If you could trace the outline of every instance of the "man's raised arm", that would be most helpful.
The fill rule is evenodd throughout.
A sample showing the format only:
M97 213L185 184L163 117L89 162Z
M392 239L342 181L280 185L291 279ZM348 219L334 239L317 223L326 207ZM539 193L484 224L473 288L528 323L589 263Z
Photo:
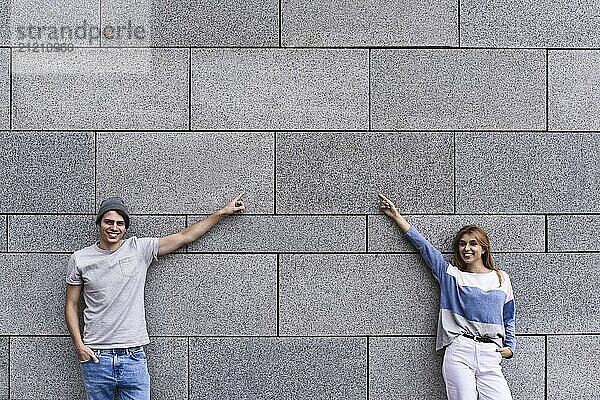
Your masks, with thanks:
M243 202L244 191L220 209L203 220L191 225L179 232L159 239L158 256L165 255L173 252L183 246L191 243L201 237L207 232L224 216L239 212L245 211L245 206Z

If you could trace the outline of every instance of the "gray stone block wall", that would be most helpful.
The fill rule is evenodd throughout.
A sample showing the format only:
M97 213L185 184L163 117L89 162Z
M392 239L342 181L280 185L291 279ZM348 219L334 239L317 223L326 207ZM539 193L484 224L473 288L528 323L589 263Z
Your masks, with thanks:
M465 49L388 49L371 51L371 128L377 130L478 130L544 130L546 117L545 100L545 54L543 50Z
M195 47L278 47L279 39L279 0L225 1L202 0L198 1L173 1L133 2L122 0L103 0L102 5L102 17L106 24L113 26L124 25L130 21L137 21L144 29L144 34L137 37L123 34L122 38L105 39L102 44L114 46Z
M410 2L378 0L359 0L351 2L339 0L324 2L313 0L282 0L282 45L288 47L358 47L455 46L459 43L456 33L457 16L457 2L446 0L432 2L420 0Z
M594 360L600 355L600 341L597 335L566 335L564 336L549 336L547 340L548 358L548 379L549 383L548 394L548 399L570 399L579 398L587 400L598 398L600 394L600 378L595 372Z
M260 338L194 338L190 339L190 372L191 376L190 399L254 398L258 399L279 398L334 399L365 399L367 394L367 348L366 339L358 337L334 338L278 338L274 337Z
M39 213L43 214L64 213L89 213L94 212L95 183L94 132L36 132L2 131L0 135L0 203L1 213Z
M276 212L283 214L378 214L377 194L383 191L395 198L402 211L417 213L452 213L454 200L453 139L450 133L427 132L285 132L277 135L276 159Z
M365 50L331 49L192 49L191 130L245 130L360 129L366 130L369 126L369 52Z
M130 205L130 211L142 214L187 214L210 213L241 191L247 191L248 213L269 214L273 209L273 184L274 134L269 132L98 132L96 172L98 203L107 196L118 194Z
M549 129L556 131L593 131L598 130L599 125L597 100L600 95L598 88L594 83L599 78L598 67L600 60L600 52L596 50L557 50L548 52L548 119Z
M479 224L489 232L497 264L509 273L516 294L518 353L502 364L515 400L595 399L599 397L600 317L600 229L599 7L595 2L446 0L364 1L265 0L203 1L102 0L97 2L16 0L0 3L0 400L84 400L78 362L63 320L66 262L73 251L98 240L93 218L103 197L123 196L133 215L129 235L161 237L178 231L209 215L242 190L246 192L247 213L222 219L204 238L154 262L146 284L146 308L151 344L147 346L153 399L446 399L441 369L443 353L434 351L439 297L437 282L398 228L378 210L377 193L386 193L414 225L450 259L452 235L465 223Z
M600 232L600 215L550 215L547 217L548 235L548 247L550 252L596 252L600 251L600 242L598 239L598 232Z
M600 42L598 31L600 24L600 5L592 0L584 0L572 3L553 0L497 1L464 0L460 2L461 30L461 43L465 46L502 48L507 47L568 48L597 47Z
M122 130L143 129L189 129L189 50L168 48L132 48L122 49L78 48L72 52L21 52L13 49L12 78L12 123L14 128L26 130L81 130L114 129Z

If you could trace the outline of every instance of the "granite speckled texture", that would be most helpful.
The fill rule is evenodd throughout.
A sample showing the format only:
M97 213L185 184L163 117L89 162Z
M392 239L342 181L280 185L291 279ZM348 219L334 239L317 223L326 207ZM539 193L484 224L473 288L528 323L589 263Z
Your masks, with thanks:
M600 129L600 101L600 88L595 84L600 78L600 50L579 50L559 51L548 51L548 129L554 131L584 131Z
M600 252L600 242L598 239L598 232L600 232L600 215L550 215L547 217L548 225L548 251L553 252Z
M332 47L427 46L454 46L458 45L457 18L457 2L446 0L432 2L424 0L360 0L351 2L340 0L335 0L326 2L314 0L283 0L282 4L282 46Z
M316 133L297 132L277 133L276 164L276 211L283 214L304 213L334 214L379 213L377 194L383 192L396 199L402 212L451 212L453 207L453 146L451 134L423 132L405 133L331 132Z
M311 335L387 335L410 334L434 334L437 321L439 297L439 288L428 267L415 255L371 255L367 254L347 255L284 255L279 256L280 330L282 335L298 336Z
M590 335L572 336L564 335L562 336L548 336L548 400L594 400L600 398L600 376L597 372L600 355L600 335Z
M7 234L7 218L9 218L5 215L0 215L0 252L4 252L8 251Z
M597 289L600 270L600 255L594 254L497 254L495 260L510 276L514 292L518 319L516 325L517 334L539 334L600 333L600 310L597 306L600 302L600 293Z
M575 2L568 2L553 0L498 1L462 0L460 4L460 12L461 45L468 47L548 47L573 48L598 47L600 43L600 6L596 0L579 0Z
M0 3L0 45L5 45L9 44L11 40L11 36L14 30L11 29L11 6L10 2L5 1Z
M377 49L371 51L371 127L375 130L469 130L479 129L500 130L541 130L545 128L545 52L540 50L436 49Z
M423 399L446 399L444 381L440 379L443 357L443 351L435 352L435 338L429 337L382 337L369 338L369 362L370 394L369 399L375 400L404 399L414 398L416 394ZM412 374L407 371L419 371L419 374ZM407 373L398 373L405 370Z
M99 133L98 142L97 188L99 199L112 195L118 195L122 197L132 213L210 214L216 211L242 191L246 191L247 213L270 213L273 208L273 179L274 139L272 133L211 132L201 133L133 132L129 133ZM122 158L114 149L128 155Z
M366 338L245 338L190 338L190 349L191 399L288 399L357 400L366 398L367 353Z
M13 53L12 106L13 128L18 129L62 130L167 129L189 129L188 91L189 83L189 51L182 49L76 49L72 52L60 53Z
M78 359L70 338L66 337L11 337L10 342L11 371L10 384L10 399L24 399L83 400L85 396Z
M512 216L456 215L404 215L408 222L417 229L436 247L443 252L452 252L452 241L456 233L464 226L468 224L476 224L480 226L487 232L490 239L492 252L545 252L545 221L543 216L530 216L526 215ZM404 235L400 228L386 215L374 215L368 217L368 252L416 252L409 240Z
M6 130L10 129L10 89L11 91L10 82L11 82L9 70L10 66L10 50L6 49L0 49L0 130Z
M145 347L148 360L148 367L151 378L151 392L153 400L188 400L188 383L189 379L188 370L188 339L184 337L150 337L151 343Z
M271 130L368 129L368 109L369 81L368 73L369 55L367 50L324 49L193 49L192 53L191 128L195 130L244 130Z
M94 196L94 133L64 132L0 132L0 213L41 213L92 212Z
M503 372L509 384L513 396L513 400L545 400L545 365L546 351L545 338L542 336L525 336L517 335L517 351L514 358L502 360Z
M127 26L128 21L135 21L135 27L140 26L144 31L138 30L138 35L123 32L119 41L115 36L112 40L103 40L103 45L108 46L129 45L163 47L179 46L204 47L220 46L225 47L233 46L250 47L277 47L279 42L279 5L277 0L236 0L232 1L212 0L177 0L161 1L145 0L132 2L123 0L102 0L102 13L104 24L116 26L120 25Z
M83 2L76 0L57 0L50 2L41 2L37 0L12 0L3 3L0 7L0 21L4 22L0 40L0 45L11 45L26 52L33 52L35 44L39 45L72 44L78 46L97 46L101 35L100 16L97 4L93 2Z
M64 321L64 304L66 267L69 255L35 254L6 254L0 254L0 310L0 335L65 335L67 331Z
M102 199L113 194L125 198L133 219L128 235L159 237L174 233L218 210L239 192L245 191L246 214L224 217L202 238L151 264L146 287L146 312L152 343L147 347L154 400L247 399L313 400L318 399L445 400L440 353L434 350L440 288L427 267L379 206L378 193L387 194L414 225L451 259L449 242L457 228L473 221L490 232L495 263L510 274L516 301L517 355L502 364L515 400L584 400L600 398L597 362L600 346L600 195L600 29L600 3L592 1L356 0L127 0L75 1L12 0L0 2L0 400L84 400L81 376L63 316L66 264L71 253L98 240L93 218ZM70 52L14 42L20 27L42 25L38 42L56 25L92 27L102 23L100 40L88 36L62 40L75 46Z
M176 254L161 258L150 267L146 285L146 311L149 334L159 336L239 335L246 336L275 335L277 322L277 296L276 292L277 274L276 255L182 255Z
M365 217L353 216L235 216L222 221L198 241L188 245L188 252L326 252L335 252L339 253L350 252L365 252L366 223ZM206 218L204 216L190 216L190 223Z
M456 174L457 212L462 213L470 212L489 214L531 213L580 213L595 212L600 209L600 176L597 172L598 156L600 152L600 136L595 134L491 133L474 132L456 134Z
M0 337L0 398L5 399L9 399L9 337Z
M97 241L97 232L94 215L9 215L8 220L9 235L8 246L8 252L72 252L92 244Z

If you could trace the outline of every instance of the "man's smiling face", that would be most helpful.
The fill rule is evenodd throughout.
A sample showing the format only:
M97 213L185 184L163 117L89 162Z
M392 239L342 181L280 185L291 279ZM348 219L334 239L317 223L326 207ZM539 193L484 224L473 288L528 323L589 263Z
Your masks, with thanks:
M115 248L121 241L126 231L125 222L124 218L116 211L108 211L103 215L99 225L100 248L107 249Z

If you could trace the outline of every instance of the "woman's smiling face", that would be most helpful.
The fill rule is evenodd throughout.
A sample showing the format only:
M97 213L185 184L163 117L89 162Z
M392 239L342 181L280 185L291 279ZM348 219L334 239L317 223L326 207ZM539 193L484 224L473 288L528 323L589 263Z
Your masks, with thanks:
M465 233L459 240L458 246L459 254L462 260L468 265L475 265L482 261L482 256L485 251L477 239L475 235L469 233Z

